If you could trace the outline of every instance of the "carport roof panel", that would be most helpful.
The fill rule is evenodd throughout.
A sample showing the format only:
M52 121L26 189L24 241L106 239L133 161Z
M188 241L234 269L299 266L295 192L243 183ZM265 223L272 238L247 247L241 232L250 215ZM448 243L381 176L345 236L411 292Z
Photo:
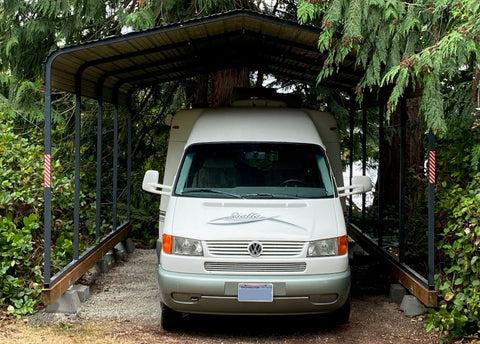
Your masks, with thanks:
M160 27L66 47L55 51L48 58L46 64L46 78L50 77L52 88L75 93L77 86L82 96L113 102L113 96L118 89L119 103L125 103L128 94L137 89L173 80L209 73L228 68L245 67L293 80L314 84L324 64L324 58L317 48L319 29L314 27L301 25L295 22L256 12L241 10L237 10ZM353 68L344 66L340 73L325 81L324 85L347 90L353 89L359 78Z

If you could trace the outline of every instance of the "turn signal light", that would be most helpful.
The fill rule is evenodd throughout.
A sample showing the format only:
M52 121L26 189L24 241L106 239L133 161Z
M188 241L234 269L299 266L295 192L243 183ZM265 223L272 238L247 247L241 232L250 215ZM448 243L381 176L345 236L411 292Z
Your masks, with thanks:
M171 236L167 234L163 234L162 239L162 248L164 252L164 253L171 254L172 252L172 236Z
M348 251L348 242L347 235L345 235L337 238L338 240L338 255L345 255Z

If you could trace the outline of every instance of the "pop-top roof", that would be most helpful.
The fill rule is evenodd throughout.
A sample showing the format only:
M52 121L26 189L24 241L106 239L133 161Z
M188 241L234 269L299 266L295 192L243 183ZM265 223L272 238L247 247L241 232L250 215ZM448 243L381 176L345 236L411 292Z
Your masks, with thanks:
M51 88L75 93L77 86L82 96L114 102L118 90L118 102L124 105L131 93L138 89L166 82L209 73L230 68L243 67L268 73L278 77L311 84L315 84L318 75L324 64L325 57L317 49L319 29L311 26L301 25L295 22L256 12L241 10L237 10L137 32L130 33L67 47L55 51L47 58L45 74L47 83L51 77ZM321 84L329 87L344 90L353 90L361 75L353 69L355 61L347 59L338 72Z

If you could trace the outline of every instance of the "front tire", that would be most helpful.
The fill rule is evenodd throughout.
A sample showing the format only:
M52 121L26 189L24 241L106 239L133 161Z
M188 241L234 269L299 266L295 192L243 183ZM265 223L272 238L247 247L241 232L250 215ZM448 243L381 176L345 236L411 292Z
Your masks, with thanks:
M351 301L350 297L349 297L343 306L333 312L333 318L336 324L346 324L349 322L351 305Z
M162 328L166 331L177 331L181 329L183 316L181 312L174 311L174 310L165 305L166 304L161 303L161 324Z

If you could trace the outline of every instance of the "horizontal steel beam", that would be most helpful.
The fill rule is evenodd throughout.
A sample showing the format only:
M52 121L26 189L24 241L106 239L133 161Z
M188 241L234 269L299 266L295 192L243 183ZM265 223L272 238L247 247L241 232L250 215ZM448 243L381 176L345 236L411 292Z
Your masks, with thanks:
M367 235L362 232L358 227L351 223L347 224L348 234L367 252L381 259L383 263L387 266L394 277L412 294L427 307L438 307L438 292L429 288L427 280L405 264L397 262L398 260L382 248Z
M78 260L72 262L52 278L50 285L44 287L42 291L42 302L46 305L52 304L56 300L71 286L75 284L77 280L83 276L87 271L107 253L114 248L116 244L126 239L126 238L132 229L131 223L127 222L106 236L96 245L86 251L80 256Z

